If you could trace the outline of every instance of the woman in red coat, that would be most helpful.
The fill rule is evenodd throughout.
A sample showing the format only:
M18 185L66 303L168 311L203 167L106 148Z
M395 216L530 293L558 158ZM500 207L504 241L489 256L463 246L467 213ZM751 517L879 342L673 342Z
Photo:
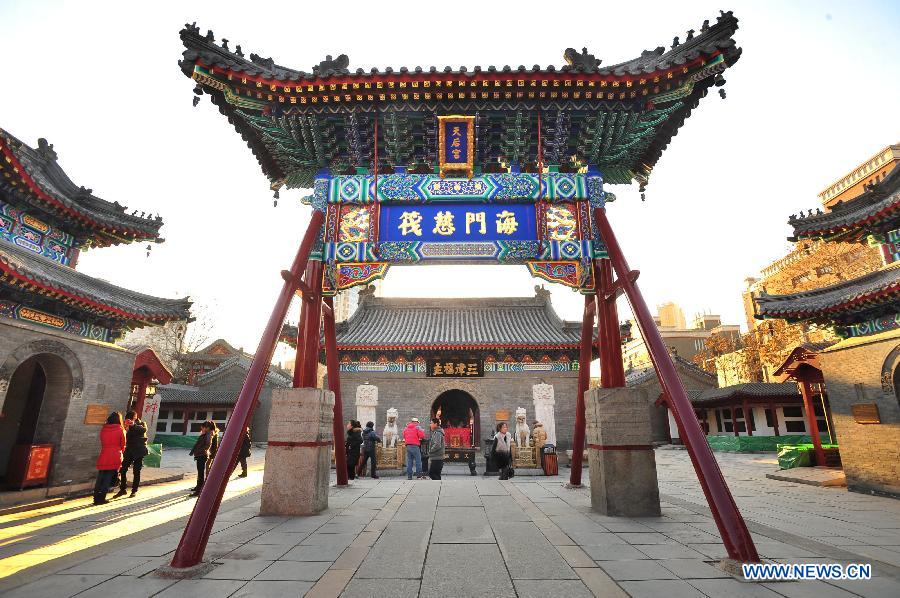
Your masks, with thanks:
M98 472L94 490L94 496L93 501L96 506L109 502L106 497L116 473L121 466L123 458L123 451L126 445L126 439L120 412L114 412L109 415L106 423L100 432L101 451L96 463L96 468Z

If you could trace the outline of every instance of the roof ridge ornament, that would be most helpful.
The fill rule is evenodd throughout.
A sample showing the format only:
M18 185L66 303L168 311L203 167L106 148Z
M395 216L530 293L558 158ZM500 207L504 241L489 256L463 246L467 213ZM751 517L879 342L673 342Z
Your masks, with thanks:
M48 142L46 138L38 138L38 153L43 157L47 159L53 161L57 161L58 157L57 153L53 150L53 145Z
M592 54L588 53L587 48L583 47L581 54L572 48L567 48L564 53L564 58L567 64L587 70L594 70L603 62Z
M330 54L326 56L325 60L321 61L318 66L313 66L313 73L320 76L326 76L332 73L348 73L349 59L346 54L341 54L334 58Z

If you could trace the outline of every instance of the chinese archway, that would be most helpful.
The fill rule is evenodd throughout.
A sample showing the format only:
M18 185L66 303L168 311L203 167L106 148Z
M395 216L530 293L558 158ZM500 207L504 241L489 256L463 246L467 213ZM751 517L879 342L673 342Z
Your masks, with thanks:
M205 94L249 145L278 199L280 188L310 188L311 219L291 267L281 272L284 283L232 415L233 424L247 426L294 294L302 294L294 387L315 387L318 355L324 338L329 384L335 395L334 429L338 484L345 484L341 398L332 297L340 291L384 277L391 266L442 263L498 263L525 266L532 276L568 286L585 295L571 483L580 486L585 429L584 393L588 388L596 316L602 387L624 387L616 298L626 294L647 346L730 558L757 562L756 549L710 449L645 302L636 285L637 273L628 267L606 214L606 204L616 199L604 186L638 182L643 192L651 170L684 121L712 87L725 84L722 75L742 54L733 39L738 20L728 11L665 48L645 51L636 59L605 67L588 51L565 50L565 66L349 70L348 56L328 57L307 71L293 70L216 38L189 24L180 33L185 48L180 69L195 82L195 106ZM226 435L220 451L232 460L216 459L172 562L173 567L189 567L200 562L231 470L237 457L239 435Z

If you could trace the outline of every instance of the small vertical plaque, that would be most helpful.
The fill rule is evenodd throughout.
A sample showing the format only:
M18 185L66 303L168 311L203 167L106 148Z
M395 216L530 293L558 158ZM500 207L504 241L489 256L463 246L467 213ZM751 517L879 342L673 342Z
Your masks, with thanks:
M851 405L851 411L856 423L865 424L881 424L877 403L865 403L863 404L855 404Z
M438 116L439 155L440 177L445 177L448 172L462 172L469 178L473 177L474 165L474 132L475 116L450 115L452 116Z
M92 404L88 404L86 410L84 420L84 424L89 425L101 425L105 424L110 412L108 407L104 405Z

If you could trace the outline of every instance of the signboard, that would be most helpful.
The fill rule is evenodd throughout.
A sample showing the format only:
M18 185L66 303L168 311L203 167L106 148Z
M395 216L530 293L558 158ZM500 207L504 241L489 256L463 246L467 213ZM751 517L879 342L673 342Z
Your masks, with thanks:
M851 411L856 423L865 424L877 424L881 423L880 417L877 404L873 403L867 403L865 404L851 404Z
M105 424L110 413L110 411L108 407L104 405L92 404L87 404L84 420L84 424L91 425L101 425Z
M507 409L503 409L495 412L495 420L497 423L504 422L508 422L510 418L510 413Z
M160 401L160 396L155 393L151 395L149 392L144 401L143 412L142 418L147 427L148 443L153 443L155 438L157 421L158 420Z
M439 116L439 162L441 178L449 171L464 171L470 179L473 173L474 155L474 116L455 116Z
M434 203L417 205L397 205L383 204L380 208L379 237L381 241L461 242L486 242L537 239L537 221L535 204L495 204L461 203L447 204Z
M484 365L482 360L478 359L442 358L428 358L426 373L428 377L484 377Z
M24 483L46 480L48 476L49 466L53 448L53 445L32 445L30 452L30 457Z

